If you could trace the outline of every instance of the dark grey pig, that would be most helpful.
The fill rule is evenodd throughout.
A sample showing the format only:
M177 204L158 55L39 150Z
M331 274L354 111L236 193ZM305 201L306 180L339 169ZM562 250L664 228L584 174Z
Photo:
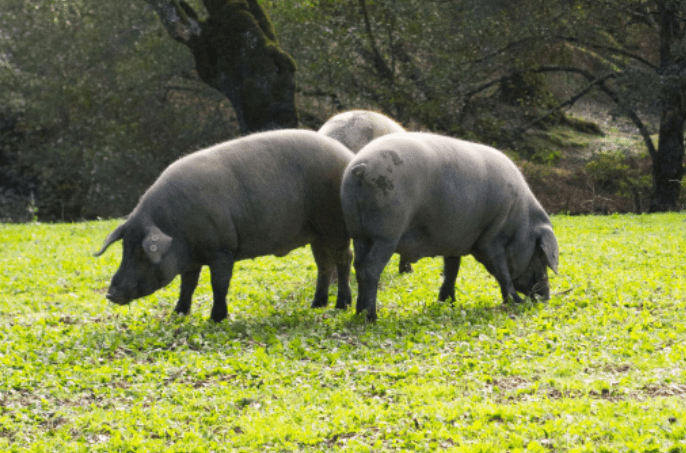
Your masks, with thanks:
M123 259L111 282L107 298L118 304L127 304L132 300L148 295L170 283L176 275L181 274L181 289L175 312L186 314L190 311L192 297L203 265L209 265L214 300L210 319L219 322L227 316L226 298L235 261L266 255L284 256L295 248L310 244L318 269L317 283L312 307L321 307L327 304L328 285L335 269L338 274L337 308L345 308L351 301L349 282L351 255L340 202L340 182L345 168L353 156L352 152L336 141L311 131L282 130L255 134L234 140L188 155L169 166L145 193L127 220L110 234L96 256L100 255L115 241L123 239Z
M374 139L388 134L400 132L405 132L405 129L399 124L390 118L380 113L366 110L353 110L338 114L329 119L317 132L328 136L337 140L356 153ZM411 264L401 259L399 266L399 273L407 273L412 271Z
M411 263L423 257L444 256L444 280L439 293L439 300L455 299L455 283L461 256L472 254L498 280L504 302L511 298L516 302L523 301L516 291L547 300L549 296L548 265L557 273L558 247L549 218L531 191L516 166L502 153L490 147L442 136L424 133L400 133L379 138L361 150L346 168L341 189L342 203L346 223L354 244L355 257L354 261L358 282L357 313L367 310L367 319L376 320L376 300L379 278L391 255L396 251Z

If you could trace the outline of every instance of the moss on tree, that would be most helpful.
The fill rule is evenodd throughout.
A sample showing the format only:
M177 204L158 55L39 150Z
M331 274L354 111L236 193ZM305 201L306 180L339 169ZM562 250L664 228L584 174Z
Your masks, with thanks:
M198 74L203 81L226 95L235 107L242 134L267 129L296 127L298 122L295 106L295 61L279 45L273 24L256 0L203 0L208 14L207 19L200 21L194 10L183 1L165 5L173 8L178 15L168 13L163 2L148 1L158 12L169 33L178 41L188 46L194 57ZM179 16L186 27L179 31Z

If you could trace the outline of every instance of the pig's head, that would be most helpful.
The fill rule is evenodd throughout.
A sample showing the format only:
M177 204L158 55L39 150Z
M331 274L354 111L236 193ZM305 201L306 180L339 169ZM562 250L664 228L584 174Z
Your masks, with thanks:
M94 256L100 256L113 243L119 240L123 240L123 257L119 268L113 277L106 296L110 301L122 305L130 303L132 300L146 296L167 285L182 271L181 266L184 261L184 249L180 240L176 240L169 236L153 225L142 226L137 222L127 221L108 235L102 248Z
M545 226L538 229L535 235L536 242L533 254L531 258L523 272L513 279L514 286L517 291L530 297L536 297L546 301L550 299L550 288L548 279L547 268L550 267L556 274L558 271L558 257L559 255L557 242L552 230L549 226Z

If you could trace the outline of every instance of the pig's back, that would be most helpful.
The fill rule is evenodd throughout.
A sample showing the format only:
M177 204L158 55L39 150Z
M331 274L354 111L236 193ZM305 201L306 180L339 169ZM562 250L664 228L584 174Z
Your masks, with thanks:
M256 134L227 142L189 155L169 166L146 194L155 204L171 206L177 214L176 221L186 223L191 241L211 247L229 248L239 260L269 254L282 255L293 249L308 243L319 233L316 228L317 213L340 213L339 185L342 173L353 154L338 142L313 132L297 130L283 130ZM343 214L338 214L341 224Z

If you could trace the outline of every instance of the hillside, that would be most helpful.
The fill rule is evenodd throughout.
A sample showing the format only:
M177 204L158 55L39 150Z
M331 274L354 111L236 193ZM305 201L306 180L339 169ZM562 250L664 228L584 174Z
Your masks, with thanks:
M537 150L525 160L519 155L514 156L536 195L549 213L582 214L586 213L643 212L647 209L651 183L651 162L643 142L635 126L625 118L613 117L608 107L595 103L587 103L576 106L565 113L571 121L542 130L529 131L524 138L525 146ZM589 123L597 125L602 134L587 132Z

